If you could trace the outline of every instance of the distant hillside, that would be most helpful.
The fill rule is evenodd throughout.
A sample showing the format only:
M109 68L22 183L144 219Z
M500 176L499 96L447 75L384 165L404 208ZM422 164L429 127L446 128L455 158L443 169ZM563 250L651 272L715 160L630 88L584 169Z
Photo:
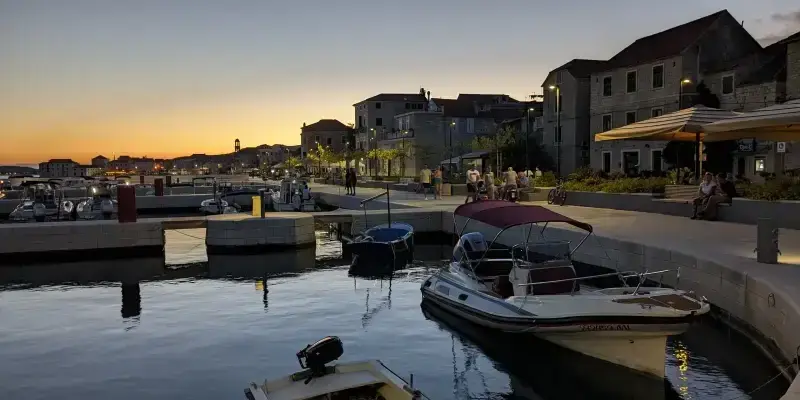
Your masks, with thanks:
M38 169L28 167L16 166L0 166L0 175L23 174L38 174Z

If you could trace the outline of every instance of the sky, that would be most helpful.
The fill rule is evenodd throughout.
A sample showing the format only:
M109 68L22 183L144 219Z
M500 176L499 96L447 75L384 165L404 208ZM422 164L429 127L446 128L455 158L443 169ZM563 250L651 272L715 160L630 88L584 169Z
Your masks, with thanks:
M0 164L36 163L52 158L70 158L83 163L98 154L160 157L231 152L237 137L244 147L265 144L298 144L302 124L333 117L347 124L355 119L352 104L381 92L417 93L421 86L437 97L454 97L460 93L504 93L520 98L539 92L548 71L574 58L609 58L636 39L727 8L757 38L769 43L800 30L800 4L795 0L594 1L472 0L291 0L0 0Z

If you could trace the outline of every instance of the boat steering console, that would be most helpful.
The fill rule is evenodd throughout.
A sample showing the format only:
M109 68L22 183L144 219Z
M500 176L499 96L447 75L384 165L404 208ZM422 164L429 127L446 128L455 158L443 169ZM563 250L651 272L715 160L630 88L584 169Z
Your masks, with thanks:
M333 362L343 355L343 345L341 340L335 336L329 336L307 346L296 354L301 368L310 370L311 374L306 379L303 383L307 384L314 378L321 377L333 372L333 370L328 368L326 364Z

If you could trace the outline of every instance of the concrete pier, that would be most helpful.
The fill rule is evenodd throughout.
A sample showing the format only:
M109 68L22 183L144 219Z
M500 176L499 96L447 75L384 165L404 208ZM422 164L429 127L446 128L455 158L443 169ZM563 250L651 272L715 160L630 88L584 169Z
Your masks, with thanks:
M283 212L279 213L269 213L263 218L240 213L212 216L207 219L206 245L209 254L235 254L269 251L269 250L312 246L315 244L314 219L310 214L290 212Z

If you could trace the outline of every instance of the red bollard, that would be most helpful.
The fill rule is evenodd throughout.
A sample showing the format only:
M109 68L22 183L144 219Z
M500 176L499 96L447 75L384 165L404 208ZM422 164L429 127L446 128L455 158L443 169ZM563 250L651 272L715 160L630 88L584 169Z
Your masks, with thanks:
M163 179L159 178L154 180L154 184L155 192L155 196L163 196L164 194L164 183Z
M118 213L118 220L120 223L137 222L136 196L135 187L128 185L122 185L117 187Z
M171 186L172 182L172 177L171 175L167 175L165 176L166 182L166 186Z
M144 175L140 175L140 184L142 184L142 186L145 182L145 177Z

